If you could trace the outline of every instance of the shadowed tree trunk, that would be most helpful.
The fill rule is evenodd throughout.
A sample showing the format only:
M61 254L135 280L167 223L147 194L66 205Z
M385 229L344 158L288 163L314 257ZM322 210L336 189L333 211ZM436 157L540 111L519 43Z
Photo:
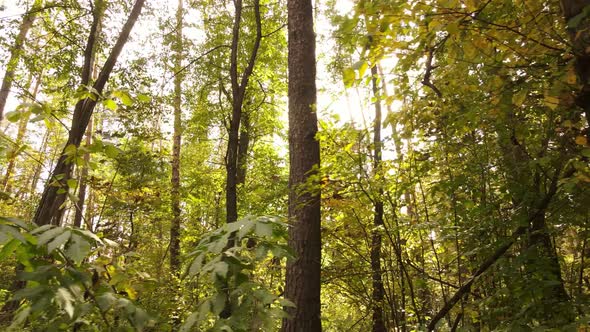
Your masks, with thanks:
M16 69L22 55L24 45L28 32L32 26L41 5L41 0L35 0L35 1L31 9L23 16L23 20L20 26L18 34L12 47L10 56L0 90L0 121L3 119L5 106L12 86Z
M238 153L237 170L237 184L244 184L246 179L247 169L248 153L250 141L250 117L248 112L244 112L242 115L240 130L239 141Z
M561 5L566 22L570 22L571 19L579 15L585 15L577 25L571 24L568 30L575 58L575 65L577 77L581 87L576 94L576 105L584 111L587 122L590 126L590 17L583 13L584 9L590 5L590 0L561 0ZM590 130L586 130L586 141L590 143Z
M289 245L295 252L296 257L287 262L285 297L295 304L296 308L286 308L291 318L283 319L282 332L317 332L322 330L321 321L321 301L320 297L321 281L321 235L320 190L318 171L320 162L319 144L315 137L318 130L316 110L316 76L315 37L313 23L313 8L311 0L288 0L288 78L290 173L289 182L289 221L291 225L289 232Z
M59 225L62 212L61 208L66 198L67 187L66 182L71 176L73 165L70 159L71 146L78 148L83 137L97 102L98 98L94 94L93 98L89 97L81 100L76 104L67 142L49 178L34 217L33 221L38 225L52 224ZM134 5L110 54L101 70L97 80L92 87L96 93L101 94L116 63L119 55L123 48L135 23L141 12L145 0L137 0ZM92 51L95 43L95 33L91 30L85 52L81 84L88 85L91 71L91 66L93 55Z
M86 152L84 155L84 165L81 170L79 187L78 198L76 205L74 220L74 227L81 227L82 223L84 208L86 197L88 177L88 166L90 159L90 153ZM104 0L97 0L94 2L93 15L93 25L90 32L94 34L95 41L99 38L102 26L102 21L106 7L106 4ZM90 63L90 67L93 71L92 76L93 80L97 78L96 53L97 53L96 46L96 42L94 42ZM92 144L93 124L92 116L89 121L87 130L86 131L86 146Z
M181 219L180 196L180 161L181 139L181 89L182 77L181 73L182 65L182 51L183 43L182 39L183 15L183 0L178 0L178 6L176 16L176 39L174 44L175 60L174 72L175 70L174 84L174 125L172 157L171 196L172 211L173 217L171 224L170 235L170 264L171 272L177 275L180 273L180 229Z
M372 332L385 332L386 330L383 314L384 294L385 293L383 284L381 262L382 234L384 223L383 216L384 210L382 198L383 194L383 189L377 189L373 200L374 206L374 216L372 236L370 256L371 260L372 280L372 309L373 313L372 320ZM373 133L374 133L373 142L374 153L373 158L373 163L374 173L378 174L381 167L382 155L381 129L382 111L380 100L381 96L379 92L377 64L373 64L371 68L372 80L372 89L375 100L375 115Z
M228 134L228 144L226 158L226 222L231 223L237 221L238 216L237 201L238 165L240 126L242 119L242 109L247 87L255 65L262 37L262 26L260 10L260 0L254 0L253 5L256 28L256 33L251 51L250 52L248 62L241 76L238 71L238 59L240 44L240 35L243 5L241 0L235 0L234 5L235 9L230 60L230 73L232 93L231 95L232 109ZM221 318L228 318L232 314L231 306L232 306L229 295L231 286L227 285L226 290L227 293L226 304L220 315ZM233 237L231 237L228 244L230 248L234 243Z

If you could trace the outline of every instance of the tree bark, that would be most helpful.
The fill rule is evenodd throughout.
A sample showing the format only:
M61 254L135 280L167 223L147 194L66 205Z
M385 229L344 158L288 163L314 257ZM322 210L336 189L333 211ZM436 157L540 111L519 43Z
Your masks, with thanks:
M71 126L67 142L49 178L34 217L33 221L38 225L52 224L57 225L60 223L61 215L61 207L65 201L67 188L66 181L70 178L73 165L69 158L67 151L69 146L79 147L97 102L99 96L95 93L101 94L124 46L146 0L137 0L134 5L128 18L123 27L119 36L96 81L92 87L95 92L91 92L94 96L80 100L75 107ZM91 69L90 64L93 56L91 51L94 45L95 41L93 32L91 31L85 53L85 60L82 75L82 85L87 85Z
M235 222L238 218L237 203L238 163L239 137L242 114L242 108L247 87L251 75L253 71L262 37L262 32L259 0L254 0L254 9L256 24L256 34L254 42L246 68L240 77L238 70L238 59L241 21L242 15L242 0L234 0L235 12L231 50L231 57L230 72L232 91L232 111L228 136L228 143L226 165L226 219L227 223Z
M295 252L296 258L287 261L286 284L285 296L295 304L297 308L285 308L291 317L283 320L282 332L317 332L322 330L321 321L321 300L320 296L321 282L321 224L319 171L320 159L319 144L315 137L318 130L316 110L316 73L315 40L313 21L313 8L311 0L288 0L288 77L290 172L289 183L289 221L291 225L289 232L289 245Z
M230 73L232 92L232 112L230 120L230 125L228 133L228 143L226 159L226 223L236 222L238 218L237 197L238 171L238 158L240 125L242 116L242 109L247 87L255 65L262 37L262 24L260 10L260 0L254 0L253 5L256 28L256 34L252 48L250 52L248 62L241 76L238 72L238 62L240 35L243 5L241 0L234 0L235 11L232 38L230 61ZM231 317L232 307L229 294L231 291L229 285L225 285L227 295L226 298L226 304L220 315L221 319ZM228 247L234 246L234 239L232 235L228 242Z
M22 55L23 49L27 35L34 22L35 19L41 5L41 0L35 0L35 1L31 9L23 16L23 20L20 26L18 35L15 40L14 45L11 51L6 70L0 90L0 121L3 120L4 115L4 111L7 101L14 79L15 72Z
M370 252L372 276L372 332L385 332L386 330L383 314L384 289L382 276L381 259L382 237L381 233L383 229L384 223L383 217L384 209L382 197L383 195L383 189L377 188L374 199L374 212L371 248ZM373 64L371 68L372 80L372 90L375 101L374 105L375 109L375 116L373 128L373 146L374 150L373 161L373 166L375 175L379 174L382 159L381 124L382 119L381 96L379 90L377 64Z
M178 0L178 6L176 16L176 23L175 58L175 66L174 70L176 74L174 80L174 125L172 157L171 195L172 211L173 217L170 230L170 264L171 272L176 275L180 275L180 231L181 219L180 196L180 160L182 127L181 120L181 92L182 76L180 72L182 67L182 53L183 43L182 39L183 17L183 0Z
M578 81L582 87L577 91L575 99L577 105L585 112L585 117L590 126L590 34L590 18L586 15L577 26L568 28L569 35L571 40L575 59L575 65ZM561 0L561 5L564 17L567 23L574 17L578 15L583 15L583 11L585 7L590 6L590 0ZM590 129L586 134L587 141L590 142Z
M12 192L10 181L16 162L17 156L17 152L20 148L23 143L27 130L27 126L30 118L31 112L27 111L20 119L19 124L17 135L15 142L14 151L9 157L9 159L4 178L2 183L4 192ZM35 100L40 86L41 78L42 77L38 77L32 92L31 93L31 99ZM30 80L29 83L30 86Z
M247 171L248 153L250 142L250 130L251 126L250 121L250 117L248 112L244 112L242 115L241 122L239 140L238 154L237 169L237 184L243 184L245 183Z

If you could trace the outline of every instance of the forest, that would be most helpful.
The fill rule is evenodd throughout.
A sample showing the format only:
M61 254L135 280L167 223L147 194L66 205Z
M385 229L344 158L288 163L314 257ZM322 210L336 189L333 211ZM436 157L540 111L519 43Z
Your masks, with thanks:
M285 332L398 331L590 331L590 170L590 0L0 0L0 331L280 331Z

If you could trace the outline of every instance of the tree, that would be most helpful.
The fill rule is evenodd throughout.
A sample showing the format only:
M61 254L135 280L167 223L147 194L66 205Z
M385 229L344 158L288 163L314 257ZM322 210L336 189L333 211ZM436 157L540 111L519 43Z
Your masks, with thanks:
M10 57L7 64L5 73L0 90L0 120L4 119L4 111L9 94L15 78L15 72L19 62L23 54L23 49L28 33L32 26L38 13L41 8L42 2L41 0L35 0L32 7L27 12L24 16L17 35L14 42L14 45L11 49Z
M289 221L291 225L289 243L297 257L287 262L285 294L296 306L287 310L291 317L283 320L282 331L286 332L305 331L313 332L322 330L320 315L321 307L320 291L321 277L321 230L319 177L317 173L320 165L319 144L315 137L318 131L316 110L316 85L315 38L313 22L313 8L310 0L288 0L288 55L289 136L289 160L290 164L289 187Z
M173 132L172 167L171 186L172 184L171 198L173 218L171 223L170 236L170 263L171 271L176 274L180 274L180 233L181 219L180 196L180 159L182 128L182 108L182 91L181 87L182 81L182 59L183 45L182 41L183 15L183 0L179 0L176 16L176 33L174 45L175 58L174 71L174 119Z
M38 225L54 224L59 226L62 215L61 208L65 200L68 186L66 181L70 179L73 164L71 159L80 144L95 106L106 84L119 55L124 46L146 0L137 0L134 5L109 56L102 68L95 83L93 84L88 96L78 101L74 110L72 122L67 142L51 174L40 201L33 220ZM82 87L89 85L93 59L93 49L96 39L92 30L85 49L84 64L81 76Z

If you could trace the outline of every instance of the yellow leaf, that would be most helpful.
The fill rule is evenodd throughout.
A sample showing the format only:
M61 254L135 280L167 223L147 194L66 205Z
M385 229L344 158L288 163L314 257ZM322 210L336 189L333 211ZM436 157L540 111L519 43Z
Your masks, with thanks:
M555 110L557 107L559 103L559 99L557 97L553 96L546 95L544 99L544 104L552 110Z
M566 82L571 85L575 85L577 82L577 76L575 71L573 67L568 70L566 78Z
M588 141L587 143L587 138L584 136L577 136L575 140L576 144L581 145L587 145Z
M517 106L521 106L524 102L526 99L527 95L527 91L526 90L522 90L517 93L513 95L512 99L512 103Z

